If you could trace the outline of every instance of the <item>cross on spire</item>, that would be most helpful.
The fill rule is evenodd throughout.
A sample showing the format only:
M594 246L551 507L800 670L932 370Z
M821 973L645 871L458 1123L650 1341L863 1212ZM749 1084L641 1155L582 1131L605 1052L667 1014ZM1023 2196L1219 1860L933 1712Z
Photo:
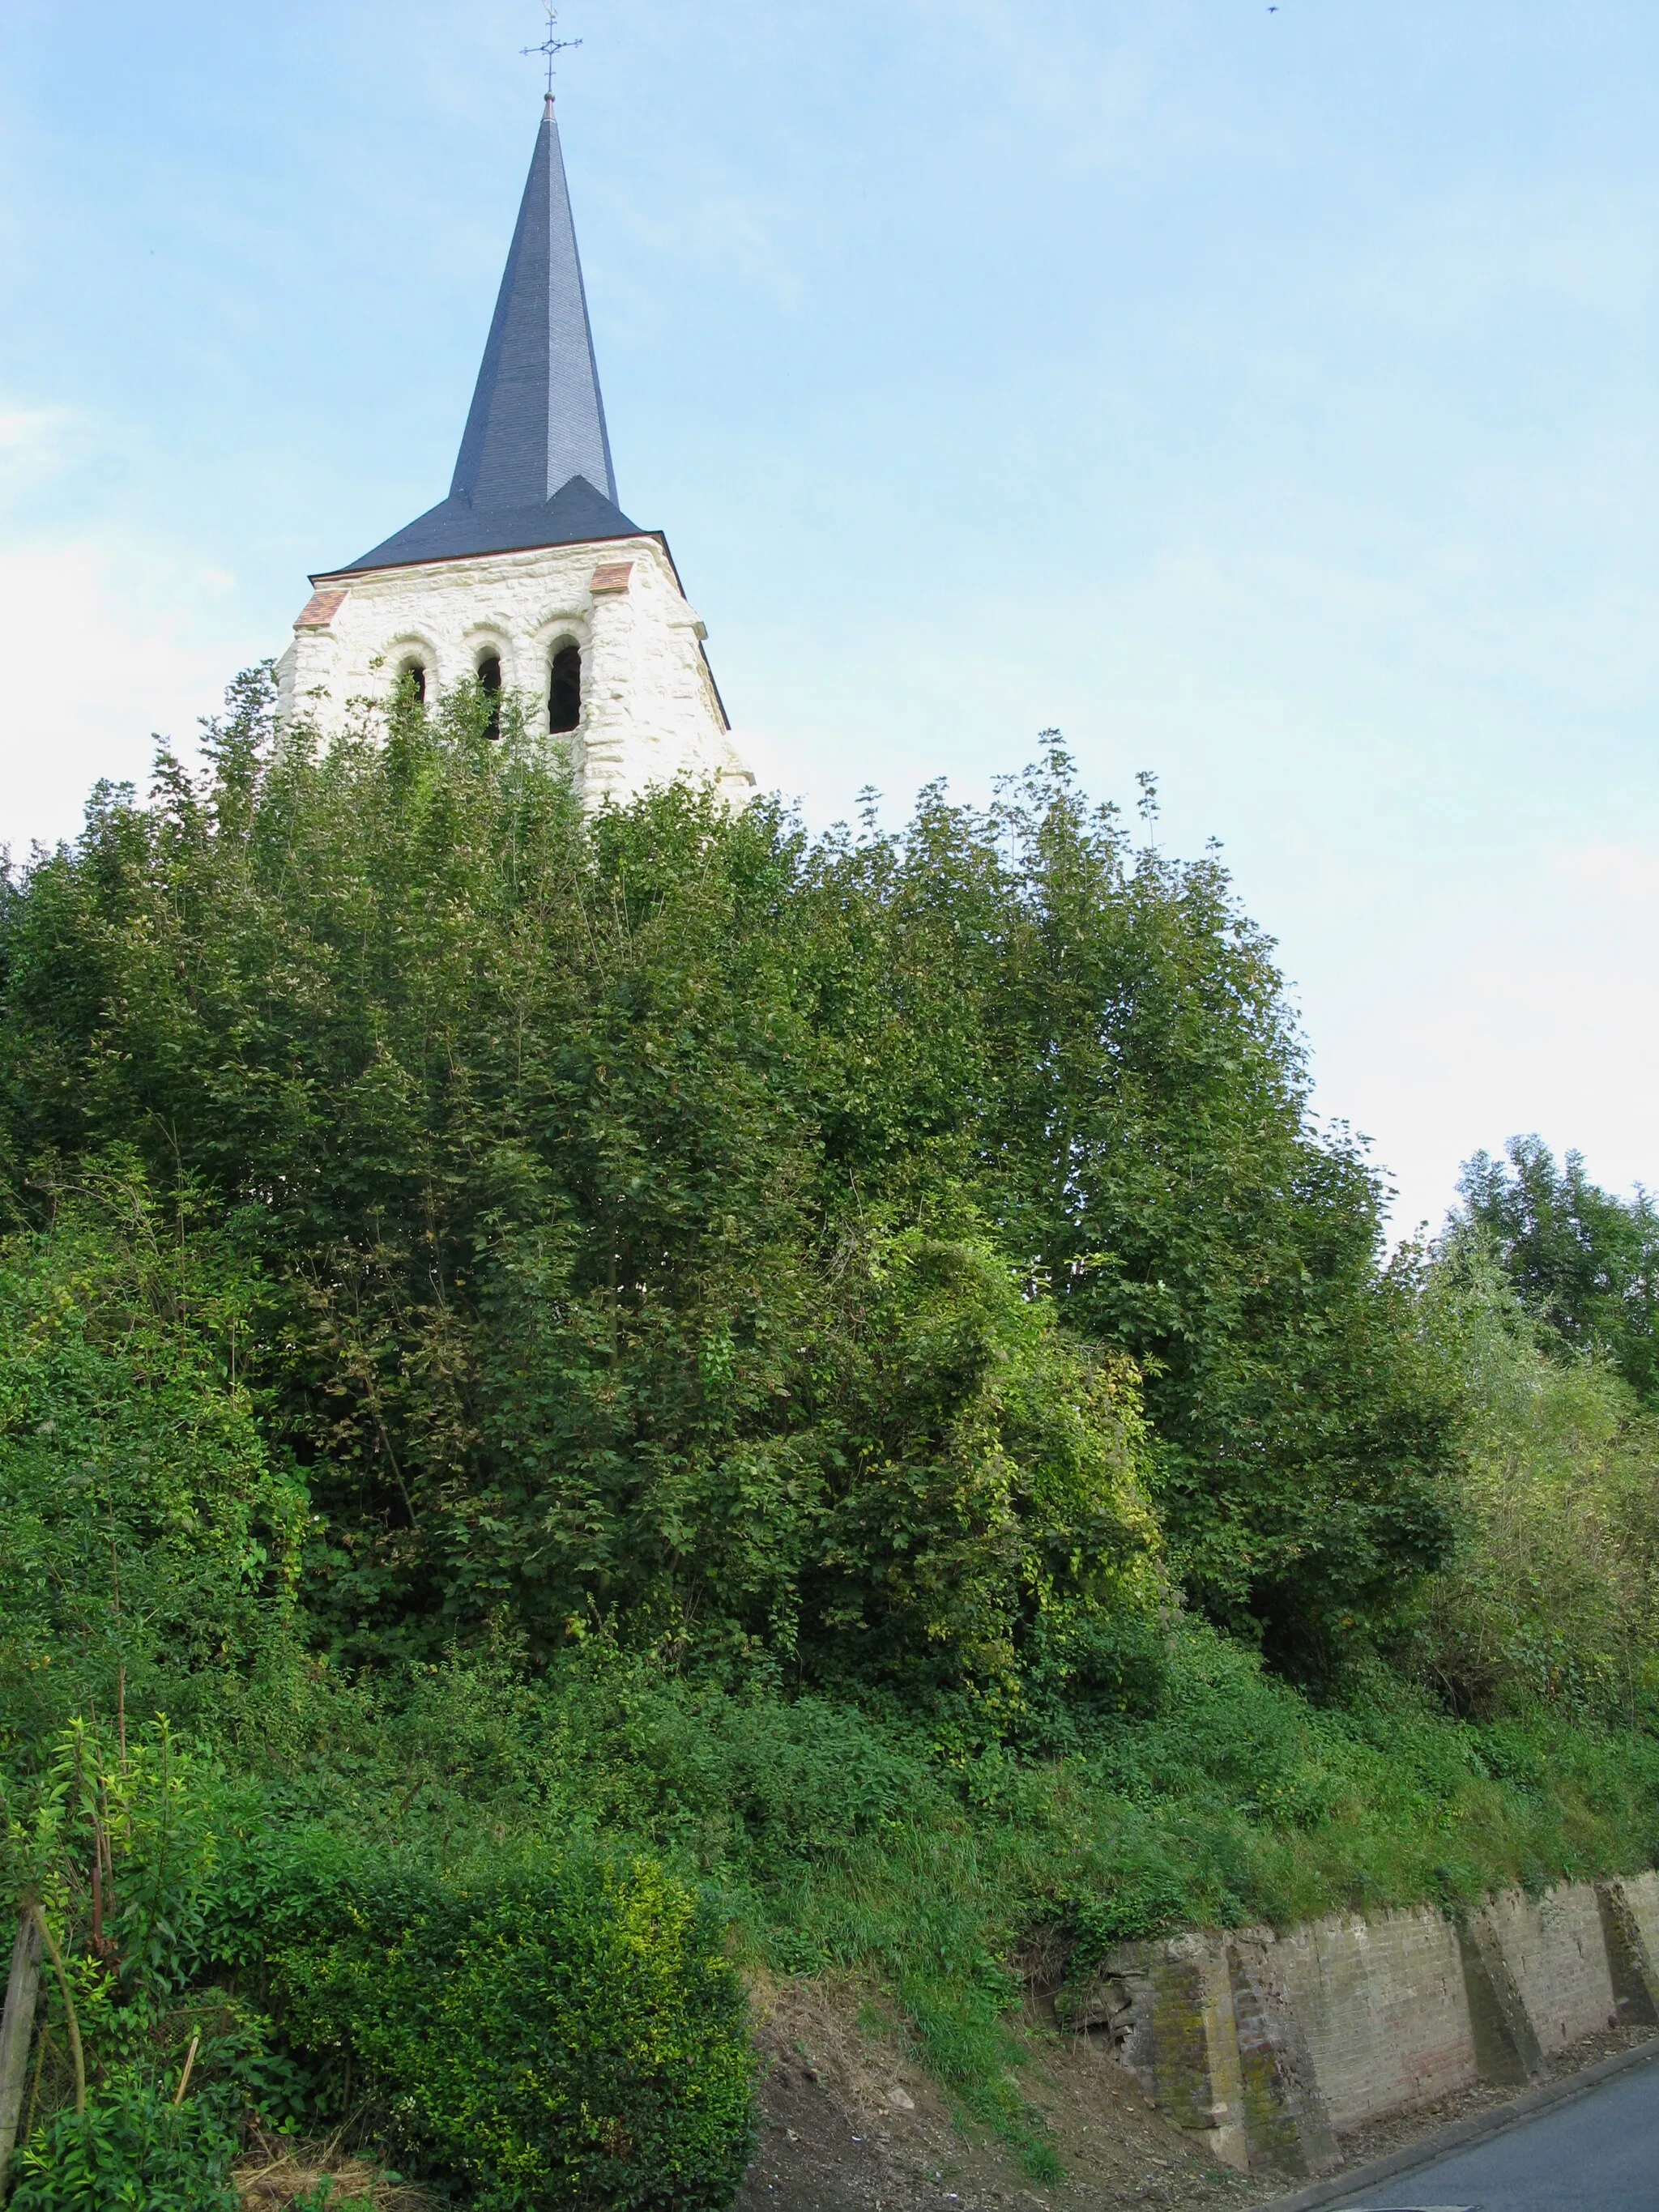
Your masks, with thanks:
M529 46L520 50L522 55L543 54L546 57L547 76L545 95L550 104L553 99L553 85L556 59L557 52L580 46L581 40L560 40L556 34L557 13L556 9L544 0L544 7L548 24L547 35L539 45Z

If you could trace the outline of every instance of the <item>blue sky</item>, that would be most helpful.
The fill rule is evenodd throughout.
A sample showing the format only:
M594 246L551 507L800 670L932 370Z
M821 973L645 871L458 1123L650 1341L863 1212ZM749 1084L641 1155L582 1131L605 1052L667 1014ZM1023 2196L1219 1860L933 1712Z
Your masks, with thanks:
M1087 0L567 1L560 112L623 507L669 533L738 728L762 773L828 823L873 782L895 812L932 776L976 798L1058 724L1094 791L1129 803L1138 769L1157 773L1171 848L1219 838L1252 912L1277 938L1310 1039L1320 1109L1365 1131L1400 1185L1399 1225L1442 1214L1461 1158L1534 1127L1615 1188L1659 1178L1659 9L1601 0ZM356 556L445 491L539 113L531 0L285 0L279 9L0 0L0 830L15 850L71 831L94 775L143 776L153 729L186 739L235 667L283 647L311 571Z

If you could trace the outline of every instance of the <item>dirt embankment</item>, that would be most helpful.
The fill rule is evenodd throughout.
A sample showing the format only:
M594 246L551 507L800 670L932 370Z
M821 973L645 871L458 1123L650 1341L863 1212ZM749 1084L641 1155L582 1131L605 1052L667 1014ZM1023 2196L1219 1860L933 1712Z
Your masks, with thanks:
M953 2110L907 2048L896 2023L854 1990L799 1984L759 1994L759 2044L764 2065L760 2143L734 2212L1113 2212L1144 2205L1184 2212L1261 2206L1305 2185L1296 2177L1261 2172L1246 2176L1218 2164L1201 2145L1154 2109L1099 2036L1064 2034L1035 2016L1024 2033L1026 2056L1017 2074L1021 2094L1045 2126L1044 2140L1065 2172L1058 2182L1031 2178L1018 2152ZM1477 2087L1430 2109L1369 2127L1340 2142L1348 2169L1400 2148L1442 2125L1510 2099L1516 2092ZM1595 2036L1552 2061L1546 2077L1566 2075L1653 2032L1646 2029Z
M895 2025L853 1991L795 1984L762 1996L758 2040L765 2065L761 2143L735 2210L741 2212L990 2212L990 2208L1161 2206L1252 2206L1284 2189L1240 2176L1220 2166L1154 2110L1097 2038L1065 2036L1034 2022L1024 2037L1028 2057L1018 2071L1021 2094L1046 2125L1046 2140L1066 2174L1049 2184L1030 2178L1018 2151L952 2111L939 2087L911 2056Z

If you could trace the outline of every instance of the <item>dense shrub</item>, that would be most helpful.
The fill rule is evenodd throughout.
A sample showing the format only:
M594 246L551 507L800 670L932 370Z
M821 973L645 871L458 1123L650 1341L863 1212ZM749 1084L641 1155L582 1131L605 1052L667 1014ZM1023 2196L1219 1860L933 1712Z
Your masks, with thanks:
M21 2181L9 2200L10 2212L238 2212L241 2201L230 2181L230 2167L238 2147L237 2133L216 2112L198 2101L178 2106L148 2086L123 2083L95 2099L83 2117L64 2110L33 2135L20 2156Z
M34 1776L0 1776L9 1819L3 1854L7 1890L43 1897L65 1959L90 2093L85 2121L76 2119L64 2007L55 1976L45 1990L28 2204L127 2203L128 2172L155 2181L156 2204L216 2205L230 2149L246 2119L299 2128L373 2125L408 2159L495 2212L540 2212L555 2206L724 2206L740 2178L750 2143L750 2063L743 1984L721 1952L720 1918L696 1889L641 1851L617 1858L515 1823L511 1850L475 1826L463 1862L447 1864L439 1836L419 1823L403 1847L356 1839L231 1778L211 1757L180 1750L161 1729L121 1750L76 1723ZM188 2094L174 2118L168 2103L188 2073Z
M28 2106L37 2125L28 2144L39 2202L92 2203L129 2202L120 2191L154 2163L157 2186L183 2191L180 2202L216 2201L229 2152L250 2113L279 2119L304 2109L305 2080L271 2039L270 2022L254 2002L216 1975L207 1942L222 1837L230 1832L218 1805L228 1785L213 1755L179 1746L162 1723L106 1739L78 1718L49 1744L27 1743L0 1770L0 1895L40 1907L64 1961L64 1980L50 1971L42 1987ZM78 2039L88 2102L83 2124L73 2110L80 2086L73 2054ZM95 2167L109 2196L73 2196ZM177 2118L168 2118L174 2099L188 2088ZM193 2175L208 2197L189 2197ZM65 1983L76 2029L70 2033Z
M1455 1540L1450 1560L1427 1585L1414 1647L1419 1664L1456 1711L1484 1717L1523 1711L1542 1701L1610 1720L1652 1725L1659 1708L1659 1422L1595 1343L1577 1350L1525 1308L1490 1246L1465 1236L1449 1241L1433 1273L1425 1316L1440 1354L1452 1363L1464 1401L1465 1449L1449 1497Z
M542 2207L672 2206L683 2212L725 2207L740 2179L752 2143L750 2060L743 1986L720 1952L717 1926L690 1890L643 1857L620 1868L597 1857L544 1853L495 1874L442 1875L314 1832L260 1835L252 1851L228 1855L222 1878L219 1942L264 1973L284 2039L313 2074L309 2096L316 2112L345 2117L368 2100L379 2126L405 2159L465 2185L487 2212L542 2212Z
M304 1523L304 1492L273 1463L236 1365L239 1329L245 1364L252 1282L223 1238L189 1220L185 1200L159 1208L129 1161L88 1162L76 1188L56 1190L52 1227L0 1240L0 1743L46 1740L69 1714L94 1705L112 1716L125 1697L139 1713L165 1706L185 1719L214 1708L281 1644L292 1608Z

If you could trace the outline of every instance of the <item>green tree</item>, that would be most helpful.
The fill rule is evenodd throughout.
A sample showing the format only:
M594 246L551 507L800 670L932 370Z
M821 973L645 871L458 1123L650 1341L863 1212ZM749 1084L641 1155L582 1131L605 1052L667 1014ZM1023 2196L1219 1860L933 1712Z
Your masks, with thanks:
M1659 1212L1650 1194L1639 1188L1629 1200L1604 1191L1589 1179L1581 1153L1569 1151L1561 1166L1536 1134L1510 1139L1502 1161L1480 1152L1466 1163L1459 1182L1462 1206L1454 1218L1455 1226L1489 1240L1522 1304L1574 1352L1605 1349L1632 1389L1649 1403L1659 1403Z
M1453 1450L1455 1409L1421 1350L1410 1274L1382 1266L1381 1184L1348 1133L1312 1125L1305 1060L1267 940L1243 914L1215 852L1182 866L1149 843L1136 851L1112 809L1088 809L1059 750L1006 793L994 823L1012 852L1016 897L989 1010L1000 1085L988 1115L991 1176L1011 1239L1058 1297L1072 1327L1129 1351L1141 1367L1160 1455L1159 1502L1178 1570L1194 1597L1235 1630L1259 1627L1281 1664L1319 1673L1349 1644L1385 1627L1405 1590L1442 1555L1447 1534L1441 1487Z
M131 1143L158 1186L188 1176L258 1266L257 1372L272 1431L303 1465L317 1516L307 1583L314 1620L347 1652L425 1649L505 1609L543 1650L598 1615L647 1640L1004 1697L1030 1649L1059 1650L1092 1607L1145 1603L1155 1538L1139 1492L1148 1468L1175 1565L1200 1601L1303 1668L1384 1626L1438 1551L1449 1416L1418 1347L1412 1282L1381 1267L1377 1182L1352 1144L1311 1126L1301 1050L1271 957L1212 854L1187 866L1133 845L1112 811L1089 808L1060 747L984 812L924 791L909 828L811 838L768 803L735 817L684 786L586 818L558 761L473 691L428 714L410 697L325 749L301 724L275 730L268 682L239 685L197 781L163 755L149 801L102 788L80 839L8 884L0 908L0 1150L20 1216L33 1207L28 1167Z

